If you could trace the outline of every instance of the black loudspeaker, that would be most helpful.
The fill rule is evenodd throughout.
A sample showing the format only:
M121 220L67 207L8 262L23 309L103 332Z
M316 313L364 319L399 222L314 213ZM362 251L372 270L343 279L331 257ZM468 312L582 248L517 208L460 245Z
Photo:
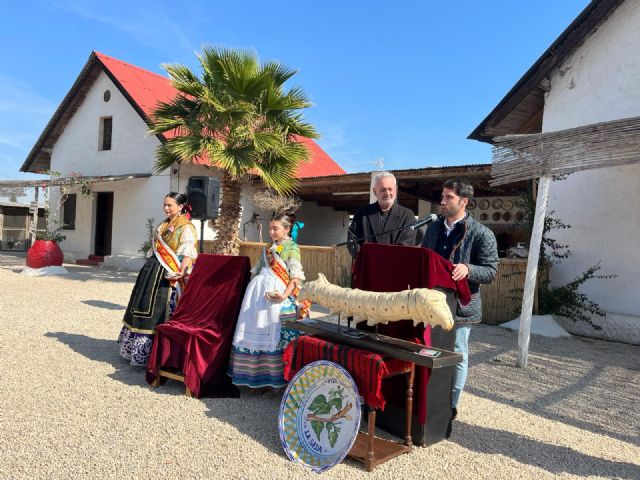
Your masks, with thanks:
M195 219L213 219L218 217L219 202L220 194L220 184L217 178L205 176L193 176L189 178L187 186L187 199L192 208L191 217Z

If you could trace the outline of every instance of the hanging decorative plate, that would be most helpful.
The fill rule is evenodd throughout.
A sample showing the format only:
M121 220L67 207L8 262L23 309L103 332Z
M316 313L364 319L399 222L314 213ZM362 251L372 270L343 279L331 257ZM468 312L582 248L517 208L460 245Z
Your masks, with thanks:
M515 215L515 220L519 222L520 222L524 219L524 215L523 212L517 212Z
M486 221L488 218L488 214L486 212L482 212L484 213L481 213L480 218L481 221Z
M511 213L509 212L503 212L502 215L502 219L505 221L509 221L511 218Z
M493 220L495 221L499 221L501 217L501 213L499 212L493 212L492 217Z
M510 200L504 200L502 204L502 208L505 210L510 210L512 209L514 205L512 201Z
M495 209L501 209L502 207L502 200L498 198L492 201L492 207Z
M476 207L476 201L472 199L472 200L469 201L467 206L467 210L474 210Z
M360 399L356 385L350 374L341 366L332 362L322 360L308 364L297 373L287 387L281 403L279 417L279 430L281 442L286 454L292 461L301 463L318 473L326 470L341 462L351 449L358 433L360 422Z
M481 210L486 210L488 209L490 204L489 201L490 200L484 199L480 201L478 205Z

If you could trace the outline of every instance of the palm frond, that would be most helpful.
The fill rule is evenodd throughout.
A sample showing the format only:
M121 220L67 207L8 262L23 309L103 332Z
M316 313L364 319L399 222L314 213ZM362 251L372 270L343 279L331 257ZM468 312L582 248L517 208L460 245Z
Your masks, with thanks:
M187 66L179 64L163 64L162 67L169 75L171 80L172 86L181 92L196 98L203 94L204 87L200 80Z
M296 172L296 165L294 165L289 162L281 162L276 160L267 163L259 164L255 168L266 185L282 195L286 195L291 193L295 190L296 182L295 174Z
M264 73L273 79L275 85L279 87L281 86L298 72L298 70L290 68L278 62L269 61L264 63L261 69L261 73Z
M227 171L232 177L237 178L245 177L251 168L255 168L254 153L253 149L251 147L237 148L230 148L226 146L222 149L216 150L211 157L211 161L215 163L220 168Z
M179 136L168 139L165 143L165 148L176 158L182 163L191 163L195 158L200 156L206 147L207 139L200 136L192 135L187 135L183 136Z
M318 134L312 125L304 120L301 111L312 105L301 87L284 90L284 84L294 76L296 71L277 62L260 63L255 52L205 46L197 56L201 67L200 77L186 66L174 64L162 65L170 77L173 85L180 93L170 101L159 103L152 115L153 124L150 130L152 134L172 134L157 151L155 168L165 169L175 162L189 163L197 159L207 159L235 181L245 181L249 173L258 175L272 188L283 194L294 189L297 166L311 158L305 145L296 141L296 135L317 139Z
M174 156L166 149L165 144L160 144L156 150L156 155L153 168L154 173L159 174L168 168L169 168L175 163L179 163L177 158Z
M252 136L253 138L253 143L256 150L260 155L269 151L277 151L281 146L283 142L283 135L279 132L275 132L265 131L263 132L253 132Z

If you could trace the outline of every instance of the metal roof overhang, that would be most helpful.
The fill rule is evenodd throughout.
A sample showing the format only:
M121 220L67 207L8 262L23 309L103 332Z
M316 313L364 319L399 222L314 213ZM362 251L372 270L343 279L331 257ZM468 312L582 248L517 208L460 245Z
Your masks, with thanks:
M51 179L7 180L9 181L0 181L0 187L8 187L23 188L36 187L67 186L76 185L79 181L91 183L100 183L111 182L130 179L145 178L151 177L151 173L133 173L131 174L99 176L79 176L63 177Z
M420 199L430 202L439 202L443 183L449 179L460 179L468 181L474 186L475 195L480 197L491 196L517 195L526 190L527 182L518 182L497 188L490 187L489 182L491 178L491 164L480 164L449 167L430 167L417 169L395 170L390 171L396 176L398 187L398 200L400 204L418 213L418 203ZM299 179L296 195L306 201L317 202L319 206L329 206L338 211L353 213L359 208L369 203L369 195L372 171L349 174Z

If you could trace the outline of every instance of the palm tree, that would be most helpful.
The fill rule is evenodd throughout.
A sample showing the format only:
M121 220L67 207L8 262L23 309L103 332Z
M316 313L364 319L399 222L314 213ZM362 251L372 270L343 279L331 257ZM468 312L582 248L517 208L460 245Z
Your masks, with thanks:
M241 213L240 200L242 184L249 182L253 175L260 177L266 186L281 194L288 194L294 189L296 168L301 163L309 160L310 154L305 145L298 141L299 137L317 138L318 134L312 125L304 121L301 110L311 105L301 88L284 89L284 84L297 72L276 62L260 63L256 55L251 52L210 47L205 47L198 57L202 70L200 77L183 65L167 64L163 65L178 93L170 102L160 102L154 113L154 124L150 130L152 134L169 134L158 149L155 164L156 171L163 171L175 162L188 163L204 160L221 170L221 196L220 215L217 221L217 236L214 252L225 254L237 254L239 250L238 229Z

